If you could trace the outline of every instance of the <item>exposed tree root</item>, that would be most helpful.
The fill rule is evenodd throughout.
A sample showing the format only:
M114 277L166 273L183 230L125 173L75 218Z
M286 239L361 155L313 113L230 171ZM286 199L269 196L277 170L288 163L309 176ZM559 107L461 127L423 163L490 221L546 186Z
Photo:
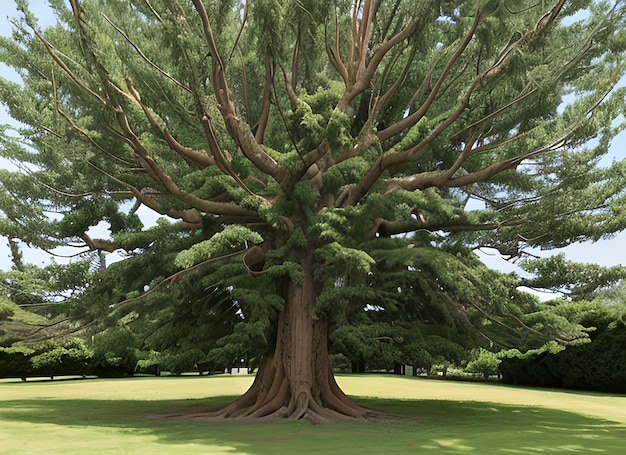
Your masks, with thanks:
M280 370L272 367L276 365L266 365L260 371L250 389L235 401L220 409L212 411L151 416L152 418L215 421L259 421L282 420L307 420L315 424L323 424L347 421L369 422L376 421L404 421L406 417L389 414L360 406L345 395L338 386L332 374L325 376L325 380L312 388L295 387ZM269 358L266 363L274 363Z

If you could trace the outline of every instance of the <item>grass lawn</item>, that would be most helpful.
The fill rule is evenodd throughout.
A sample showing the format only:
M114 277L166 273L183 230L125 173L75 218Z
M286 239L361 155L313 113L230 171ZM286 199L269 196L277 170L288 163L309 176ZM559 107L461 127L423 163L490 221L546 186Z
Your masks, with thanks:
M273 454L425 454L572 454L623 454L626 449L626 397L507 387L499 385L467 383L386 376L339 376L338 381L344 390L364 405L391 412L414 416L415 420L399 423L342 424L315 426L307 422L254 423L211 423L198 421L154 420L146 417L152 414L195 411L224 404L247 389L253 379L249 376L188 377L172 378L138 378L107 380L96 379L22 383L14 380L0 380L0 454Z

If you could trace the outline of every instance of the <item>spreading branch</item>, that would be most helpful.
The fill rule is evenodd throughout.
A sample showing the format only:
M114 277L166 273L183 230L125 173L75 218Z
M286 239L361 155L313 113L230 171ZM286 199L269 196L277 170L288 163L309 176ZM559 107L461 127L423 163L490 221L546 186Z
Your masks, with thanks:
M258 169L272 177L283 186L288 185L290 179L288 171L281 166L269 155L264 151L256 140L249 126L242 121L237 114L226 77L225 70L215 40L207 12L201 0L193 0L194 5L201 19L205 38L212 61L212 76L211 81L217 101L217 106L222 116L229 133L237 143L243 153Z

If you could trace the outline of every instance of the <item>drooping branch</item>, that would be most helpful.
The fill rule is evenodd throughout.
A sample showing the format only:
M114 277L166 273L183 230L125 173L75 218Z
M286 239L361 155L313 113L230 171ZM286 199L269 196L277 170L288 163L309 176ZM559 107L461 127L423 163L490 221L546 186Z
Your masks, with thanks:
M192 266L179 271L162 280L156 285L141 295L121 301L109 307L114 309L143 299L163 288L168 288L180 280L198 271L203 268L216 263L229 260L238 256L242 256L246 261L246 255L251 252L246 267L254 264L265 257L259 251L264 249L258 245L247 246L243 249L219 256L208 259Z

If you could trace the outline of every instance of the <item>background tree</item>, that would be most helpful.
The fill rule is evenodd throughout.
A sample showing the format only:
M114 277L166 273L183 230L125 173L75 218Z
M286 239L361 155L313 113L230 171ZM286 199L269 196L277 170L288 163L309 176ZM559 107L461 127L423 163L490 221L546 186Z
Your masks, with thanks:
M245 2L69 0L52 2L60 24L42 31L21 0L17 2L25 17L16 22L13 38L1 40L1 59L19 71L23 85L2 80L0 97L20 123L20 139L3 134L3 154L23 164L24 174L2 172L1 233L47 248L60 244L150 256L161 231L143 230L135 211L141 205L172 219L170 234L191 243L170 264L234 294L246 323L275 328L269 337L263 332L267 350L251 390L216 415L228 417L305 417L315 421L372 418L375 414L352 403L339 389L328 366L328 327L359 302L361 311L377 304L384 312L395 303L368 292L376 278L376 260L368 252L380 238L402 235L414 236L424 255L440 247L443 259L472 254L461 246L491 246L515 258L528 246L554 247L585 239L595 239L624 228L624 163L602 168L595 166L620 128L614 122L624 110L624 91L612 89L623 73L626 38L624 2L512 2L487 0L460 5L442 1L257 1ZM472 321L465 313L479 283L471 280L456 287L453 307L461 321ZM445 295L442 277L406 263L407 274ZM151 276L137 291L163 290L183 275ZM112 236L100 239L87 235L88 227L106 220ZM506 315L511 302L478 300L472 308L479 312L484 304ZM253 287L245 284L244 273L260 281ZM428 247L423 245L423 232L435 234Z

